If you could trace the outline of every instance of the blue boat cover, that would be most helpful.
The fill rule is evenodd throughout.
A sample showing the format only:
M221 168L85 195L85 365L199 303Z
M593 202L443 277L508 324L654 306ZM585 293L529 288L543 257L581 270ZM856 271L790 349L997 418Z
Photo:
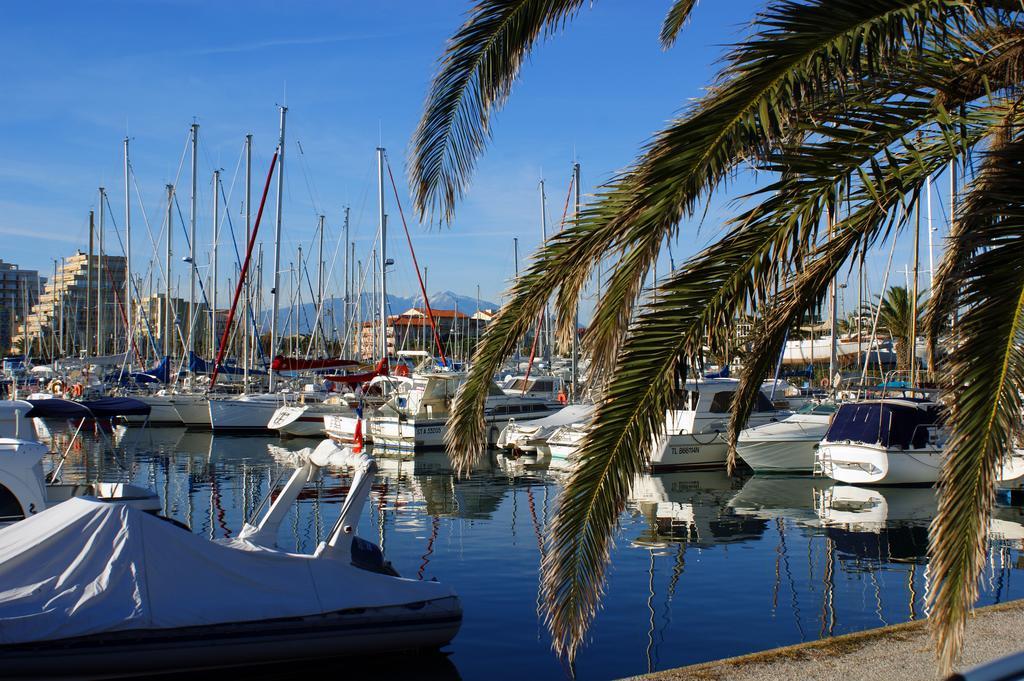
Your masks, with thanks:
M26 415L27 417L46 418L60 418L64 419L77 418L87 418L92 416L92 412L88 408L77 402L56 398L27 400L33 407Z
M108 397L94 400L84 401L80 403L87 408L95 418L109 418L117 416L148 416L151 410L151 406L138 400L124 397Z
M847 441L881 445L886 447L921 448L929 442L927 429L918 427L935 424L938 420L938 410L936 406L921 407L885 402L846 403L839 407L826 434L825 439L831 442Z

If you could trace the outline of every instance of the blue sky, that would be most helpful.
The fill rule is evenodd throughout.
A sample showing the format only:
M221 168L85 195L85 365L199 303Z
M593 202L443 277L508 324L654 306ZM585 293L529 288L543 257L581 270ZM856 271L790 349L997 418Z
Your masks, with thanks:
M538 48L494 125L495 137L451 226L427 228L415 223L404 187L406 154L439 53L470 4L462 1L290 2L211 3L184 1L15 3L6 7L0 38L7 104L0 113L0 258L49 272L53 259L87 246L87 212L96 205L96 187L107 186L116 224L123 227L122 138L128 134L142 202L133 196L135 271L147 272L154 251L162 254L163 185L174 181L192 120L200 124L198 249L202 268L209 262L212 216L210 175L221 167L235 224L240 220L241 176L230 189L246 132L255 135L254 185L261 185L276 141L279 103L288 105L283 268L287 268L299 243L309 250L319 212L327 216L329 244L338 238L343 206L350 205L357 246L364 260L376 228L375 146L387 147L421 264L429 268L429 290L450 289L498 301L513 271L512 239L519 237L522 264L539 241L538 179L547 179L549 221L560 217L573 159L581 161L585 194L629 162L645 139L703 91L726 44L739 39L760 1L701 2L679 45L666 53L658 46L658 31L669 2L600 1L583 10L567 31ZM391 196L389 253L398 261L391 287L397 294L411 295L417 286ZM686 226L674 253L677 262L714 238L729 205L717 199L700 231ZM182 227L175 224L175 281L187 278ZM179 206L188 215L188 160L178 178ZM226 273L235 259L224 228L219 271ZM270 265L273 200L261 231ZM116 240L108 230L107 252L117 252ZM154 234L151 240L142 217L143 207Z

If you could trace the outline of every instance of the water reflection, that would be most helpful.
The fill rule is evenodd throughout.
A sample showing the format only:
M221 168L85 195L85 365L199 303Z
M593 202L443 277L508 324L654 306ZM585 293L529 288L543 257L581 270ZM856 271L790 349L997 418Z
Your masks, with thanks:
M730 478L722 470L638 476L623 513L602 608L575 669L580 679L607 679L743 653L923 617L927 587L927 532L936 507L931 489L862 489L813 478L781 476ZM465 479L456 477L448 457L440 451L416 456L383 451L377 455L379 469L358 534L381 544L386 556L404 576L453 583L464 603L466 623L449 652L421 666L435 678L562 679L567 674L552 654L538 601L538 575L543 546L565 474L547 470L544 463L488 453ZM194 532L213 538L235 535L317 440L281 440L265 437L228 437L173 428L91 430L86 441L70 448L64 474L72 481L126 481L149 486L159 492L167 515L188 524ZM352 478L346 470L330 470L306 490L281 530L281 544L299 551L311 551L335 519ZM995 509L981 604L1024 596L1010 576L1023 565L1024 509L1005 502ZM52 448L62 454L71 442L66 423L46 428Z

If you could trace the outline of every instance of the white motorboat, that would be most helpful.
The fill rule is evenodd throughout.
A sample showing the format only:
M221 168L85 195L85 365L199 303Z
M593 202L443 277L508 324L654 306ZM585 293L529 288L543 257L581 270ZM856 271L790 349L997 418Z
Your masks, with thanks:
M833 348L833 340L831 336L822 336L812 340L787 340L782 352L781 358L783 365L807 365L816 362L828 362ZM860 353L872 347L872 343L867 339L860 341L854 337L852 338L836 338L835 348L837 356L841 359L858 357Z
M344 455L355 474L337 522L312 555L291 553L276 545L278 530L307 481L318 476L321 463L337 463L339 447L326 440L298 468L256 525L246 525L237 539L213 542L166 521L123 505L76 499L0 531L0 664L6 677L105 677L188 671L442 647L458 632L462 615L460 601L452 589L439 582L400 578L377 546L354 535L374 477L375 463L365 455Z
M413 384L408 393L395 396L383 404L369 420L369 431L375 446L412 450L439 448L444 447L444 437L452 403L459 388L466 379L466 373L449 371L434 371L413 374ZM545 417L561 408L560 403L542 399L507 395L493 382L485 403L485 419L488 427L487 440L491 444L497 441L501 429L512 417L519 421L529 421Z
M103 501L125 502L144 511L155 512L160 510L159 498L152 492L129 484L110 482L96 482L81 484L66 484L61 481L59 467L51 473L49 482L44 474L42 459L51 452L47 446L38 441L31 419L48 417L44 404L51 402L61 408L61 417L69 415L68 409L75 404L61 400L46 400L38 406L25 401L0 401L0 526L19 521L75 497L90 496ZM79 406L79 418L91 418L91 414L86 408Z
M665 433L655 438L650 460L650 470L657 471L685 468L714 468L726 465L728 447L726 439L732 400L740 382L735 378L709 378L687 381L677 398L675 408L667 411ZM779 412L764 393L759 390L756 403L747 422L751 426L776 421L789 412Z
M518 453L537 454L544 456L551 456L547 443L548 437L561 427L575 423L589 421L594 409L593 405L587 404L568 405L557 412L543 418L523 422L512 418L506 427L501 430L496 442L498 448Z
M930 485L937 482L944 459L944 446L948 436L940 421L940 407L936 402L922 399L886 398L844 404L839 407L817 451L815 467L823 474L838 481L856 485ZM1012 450L1004 460L997 481L1004 482L1024 477L1024 451Z
M577 422L557 428L547 439L546 444L550 454L551 460L550 467L557 469L571 468L575 462L575 455L587 432L589 425L589 420L584 422Z
M829 402L807 404L794 413L779 420L744 429L739 435L737 443L737 454L757 473L812 473L814 466L814 454L819 442L824 437L836 408L836 404Z
M329 437L342 444L352 444L355 433L356 408L361 400L365 411L372 411L392 395L406 391L412 382L408 377L380 375L367 382L365 390L360 386L356 391L330 397L320 402L301 401L303 403L282 406L275 412L267 427L278 431L282 436L303 437ZM362 431L366 432L365 422Z
M525 375L510 376L503 381L500 386L503 392L511 396L538 398L554 401L565 398L566 394L565 385L563 379L556 376L534 375Z

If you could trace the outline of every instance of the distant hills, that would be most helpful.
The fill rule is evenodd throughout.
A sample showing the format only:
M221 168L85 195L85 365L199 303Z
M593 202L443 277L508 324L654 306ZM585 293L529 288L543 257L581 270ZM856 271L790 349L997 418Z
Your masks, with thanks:
M479 307L475 296L462 295L448 290L429 295L432 309L455 310L471 316L479 309L497 309L499 305L491 301L479 300ZM283 333L291 333L297 327L298 333L309 333L315 324L317 312L315 303L306 303L290 308L283 308L279 311L278 324ZM344 318L344 302L342 298L332 297L324 301L323 312L324 324L330 327L332 318L335 325L340 325ZM406 297L388 294L388 314L399 314L413 307L423 307L422 296ZM361 297L361 315L364 320L369 318L373 305L373 295L365 292ZM271 315L269 311L264 311L261 319L263 331L269 331Z

